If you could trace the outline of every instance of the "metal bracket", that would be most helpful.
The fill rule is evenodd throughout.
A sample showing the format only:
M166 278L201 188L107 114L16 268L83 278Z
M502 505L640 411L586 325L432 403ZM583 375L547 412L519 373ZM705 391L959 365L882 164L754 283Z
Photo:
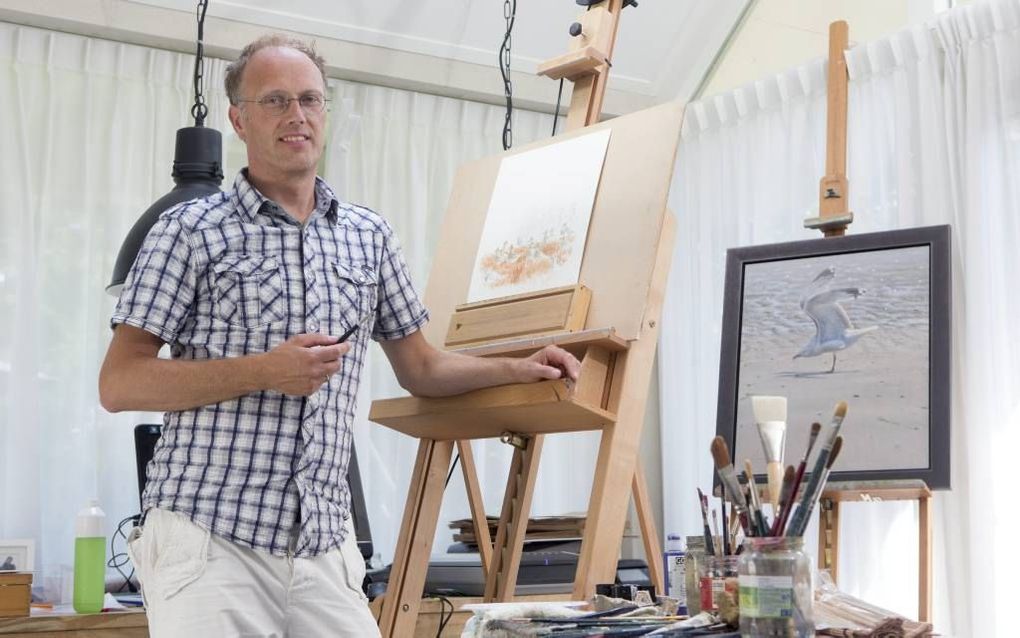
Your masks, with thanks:
M816 229L824 231L839 228L844 228L853 221L854 216L852 211L844 214L829 216L808 218L804 220L804 228Z
M501 434L500 441L506 444L508 444L520 450L524 450L527 448L528 438L523 435L506 431Z

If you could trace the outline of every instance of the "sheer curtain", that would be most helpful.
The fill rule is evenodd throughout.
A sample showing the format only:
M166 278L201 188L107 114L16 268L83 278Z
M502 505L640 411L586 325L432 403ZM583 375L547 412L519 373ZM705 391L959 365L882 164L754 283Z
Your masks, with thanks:
M89 498L98 496L108 516L107 529L111 535L118 521L138 510L131 426L141 422L159 422L159 414L107 414L98 404L97 375L110 335L108 321L115 299L104 293L121 240L142 210L170 189L175 129L188 124L193 58L179 54L0 23L0 86L5 99L0 102L0 200L0 331L0 499L4 504L0 525L0 538L35 538L37 585L72 561L74 516ZM207 90L210 125L227 131L223 95L212 82ZM223 63L209 59L207 74L221 78Z
M110 337L108 321L115 300L104 293L121 240L142 210L173 186L170 174L175 130L190 123L193 56L0 23L0 87L7 99L0 102L0 199L0 373L0 538L34 538L38 584L72 562L74 514L90 497L98 496L108 516L107 532L138 509L132 429L136 423L161 421L158 414L108 414L98 405L97 374ZM500 150L503 110L499 107L347 82L331 82L330 134L322 172L344 198L378 209L397 229L417 286L423 293L440 223L457 166ZM356 433L372 526L381 560L390 560L415 454L414 441L365 422L370 399L401 393L377 347L365 376ZM568 477L567 447L577 454L577 437L564 437L547 445L542 479L568 485L564 491L536 497L535 512L554 513L585 508L591 473ZM211 109L206 123L224 133L225 188L245 161L244 147L230 129L221 87L225 62L207 58L205 94ZM500 444L475 445L487 504L492 512L499 508L509 455ZM549 135L552 117L518 110L513 125L516 146ZM459 476L451 482L442 520L468 515ZM439 530L437 551L449 542L449 530Z
M847 55L850 78L849 147L850 208L857 214L853 233L951 222L954 234L953 491L935 495L935 624L940 631L959 636L1008 636L1008 593L1017 563L1010 531L1017 518L1011 507L1007 469L1018 442L1020 345L1011 328L1018 309L1010 285L1020 274L1016 253L1020 140L1020 2L1010 0L971 5L944 13L930 24L852 49ZM673 391L661 393L663 456L688 448L690 463L664 484L666 529L697 529L700 515L690 494L711 481L711 462L707 450L714 426L725 250L730 247L819 236L802 228L802 219L817 210L817 183L824 170L825 92L822 60L688 107L673 196L680 225L660 348L660 385ZM840 586L852 594L908 615L916 616L916 506L904 502L845 506L841 536Z

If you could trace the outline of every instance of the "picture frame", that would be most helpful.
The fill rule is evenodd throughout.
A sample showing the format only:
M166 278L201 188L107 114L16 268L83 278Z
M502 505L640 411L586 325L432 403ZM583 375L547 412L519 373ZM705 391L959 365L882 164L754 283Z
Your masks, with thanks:
M725 439L738 468L749 458L756 470L764 471L765 459L750 401L752 395L786 396L788 406L784 464L796 465L806 450L812 421L828 426L836 402L846 400L849 408L841 432L844 448L832 468L831 483L922 481L931 489L950 489L951 228L945 225L729 249L727 258L720 357L717 433Z
M35 543L33 539L0 539L0 573L9 572L34 572Z

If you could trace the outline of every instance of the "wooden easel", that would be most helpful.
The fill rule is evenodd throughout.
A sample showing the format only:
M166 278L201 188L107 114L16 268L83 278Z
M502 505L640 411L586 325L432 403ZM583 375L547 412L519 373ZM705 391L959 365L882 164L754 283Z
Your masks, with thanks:
M567 55L542 65L540 72L555 79L562 77L575 81L565 138L584 128L613 129L589 228L579 283L591 291L587 314L570 302L561 308L563 324L550 332L548 321L533 321L537 314L555 318L550 299L562 301L563 293L583 301L582 291L546 291L540 299L513 297L493 303L464 305L478 244L502 155L464 165L456 179L425 299L433 318L425 330L431 343L462 344L457 351L476 356L526 356L550 343L560 345L581 359L581 373L575 385L560 380L489 388L454 397L434 399L408 397L373 402L370 420L421 439L390 577L379 619L383 636L411 636L418 611L447 473L455 444L459 450L486 583L486 600L506 601L513 597L544 434L598 429L602 434L573 590L574 599L590 598L597 583L613 582L631 494L635 501L652 579L661 590L660 546L638 453L648 389L656 350L659 319L673 249L674 219L665 209L684 109L672 103L598 124L617 24L626 0L607 0L581 16L582 29ZM487 525L469 439L501 437L515 448L494 547L489 549ZM513 152L522 152L556 142L546 140Z
M848 182L846 174L848 90L848 77L844 51L849 48L848 24L843 20L830 24L827 90L827 132L826 175L820 180L819 195L819 216L805 220L805 227L819 229L826 237L843 236L847 225L853 221L853 214L848 207ZM932 491L920 481L901 485L885 484L868 486L851 484L839 485L823 491L819 504L819 569L828 569L836 583L838 575L838 561L840 506L841 502L867 502L917 500L919 509L919 570L918 613L920 622L930 622L932 599L933 535L931 500Z

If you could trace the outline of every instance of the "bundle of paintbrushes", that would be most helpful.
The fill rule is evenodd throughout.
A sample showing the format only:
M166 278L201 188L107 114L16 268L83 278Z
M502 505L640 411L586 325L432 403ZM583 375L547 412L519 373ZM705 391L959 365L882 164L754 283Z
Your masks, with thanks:
M722 518L722 534L709 528L709 506L707 497L698 489L704 528L706 553L713 556L731 555L738 552L737 535L741 532L746 537L781 536L802 536L842 447L842 438L838 435L847 411L847 404L841 401L835 407L834 414L829 426L824 428L818 423L813 423L807 449L797 468L788 465L780 474L770 468L768 475L770 485L768 491L773 517L771 523L765 510L750 459L744 461L743 482L732 462L727 444L722 437L716 437L711 443L711 453L724 490L720 509ZM767 419L759 417L759 423L776 423L785 420L786 405L775 400L782 397L764 397L772 402L759 403L755 412L768 415ZM785 439L785 422L782 434L768 437L770 452L767 459L770 466L783 456L780 448L777 452L775 441ZM818 449L812 471L806 474L807 464L817 441ZM771 485L774 476L781 477L781 485ZM712 509L712 522L716 525L716 511ZM731 504L729 517L726 507L727 497Z

